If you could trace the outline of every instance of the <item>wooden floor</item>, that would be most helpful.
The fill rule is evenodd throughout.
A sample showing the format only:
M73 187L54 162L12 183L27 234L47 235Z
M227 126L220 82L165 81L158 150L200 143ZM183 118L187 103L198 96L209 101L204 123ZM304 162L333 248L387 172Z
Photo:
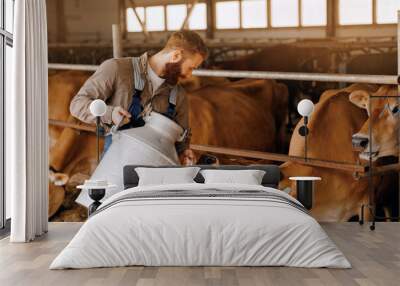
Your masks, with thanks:
M356 223L341 223L323 224L324 229L352 263L353 268L348 270L330 269L311 269L280 267L132 267L77 270L48 270L49 264L73 236L80 227L81 223L50 223L48 234L32 243L26 244L10 244L7 237L0 241L0 286L35 285L66 285L70 286L81 285L138 285L142 286L165 285L169 286L190 285L225 285L229 286L240 285L246 286L279 285L400 285L400 223L378 223L375 232L370 231L367 226L360 226Z

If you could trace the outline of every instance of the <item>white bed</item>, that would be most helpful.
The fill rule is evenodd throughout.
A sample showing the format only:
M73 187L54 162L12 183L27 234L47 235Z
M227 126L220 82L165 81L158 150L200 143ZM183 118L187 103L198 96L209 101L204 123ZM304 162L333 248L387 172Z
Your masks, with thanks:
M350 268L350 263L318 224L297 201L285 193L274 188L252 185L226 184L193 184L182 184L133 187L114 195L106 200L94 215L88 219L73 239L51 264L50 269L108 267L135 265L158 266L276 266Z

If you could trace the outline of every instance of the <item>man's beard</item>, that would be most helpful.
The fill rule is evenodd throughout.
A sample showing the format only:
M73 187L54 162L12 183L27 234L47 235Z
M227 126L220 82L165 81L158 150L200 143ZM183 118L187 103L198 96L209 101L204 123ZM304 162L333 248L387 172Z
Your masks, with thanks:
M173 63L167 63L165 67L165 72L163 77L167 83L171 85L175 85L177 84L179 79L182 75L181 74L182 70L182 66L183 60L179 61L181 62Z

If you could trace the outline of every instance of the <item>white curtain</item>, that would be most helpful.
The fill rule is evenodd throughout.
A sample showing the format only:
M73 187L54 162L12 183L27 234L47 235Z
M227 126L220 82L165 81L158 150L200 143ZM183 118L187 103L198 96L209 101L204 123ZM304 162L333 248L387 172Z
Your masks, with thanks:
M45 0L19 0L15 2L14 37L14 51L13 92L11 97L6 98L6 179L6 185L11 191L11 233L10 242L26 242L32 240L46 232L48 227L48 106L48 89L47 76L48 72L47 45L47 29Z

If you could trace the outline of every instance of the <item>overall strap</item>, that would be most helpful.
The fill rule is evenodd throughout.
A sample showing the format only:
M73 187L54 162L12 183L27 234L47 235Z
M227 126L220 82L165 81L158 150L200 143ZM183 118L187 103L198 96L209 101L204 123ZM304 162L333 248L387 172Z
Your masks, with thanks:
M135 120L139 118L140 115L143 110L143 108L141 104L141 95L142 91L137 89L135 89L133 93L132 100L130 105L128 109L128 112L132 115L131 120Z
M141 104L141 95L145 85L145 80L142 75L141 71L140 62L140 57L133 57L132 59L134 79L134 87L131 104L128 109L128 111L131 115L130 123L120 129L124 129L134 127L143 126L144 122L140 115L143 110L143 106Z
M138 57L133 57L132 60L133 67L134 79L135 90L138 90L143 91L145 84L146 81L141 72L141 67L140 58Z
M178 91L178 86L175 86L171 91L169 97L169 103L167 111L163 114L165 115L171 119L172 119L175 117L176 113L176 107Z

